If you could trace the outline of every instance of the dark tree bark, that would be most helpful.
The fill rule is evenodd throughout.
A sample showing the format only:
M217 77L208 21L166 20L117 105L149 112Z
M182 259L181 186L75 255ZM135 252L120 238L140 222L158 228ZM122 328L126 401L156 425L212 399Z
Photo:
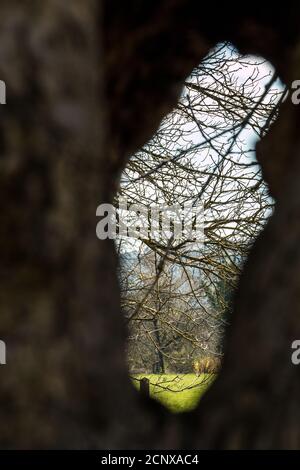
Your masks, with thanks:
M218 379L194 413L181 417L171 415L159 405L139 396L131 385L127 374L125 352L125 330L120 312L114 244L96 239L96 207L102 202L110 202L117 188L119 175L129 155L150 138L164 116L176 102L184 79L217 41L230 40L243 52L260 54L272 61L281 77L287 82L300 76L298 21L300 7L296 4L272 10L257 1L251 2L251 12L244 13L234 6L206 6L195 0L163 0L159 2L119 1L76 0L64 3L52 0L22 2L9 0L1 2L0 55L0 78L7 83L7 105L1 107L0 195L2 206L0 233L1 264L0 269L0 337L7 343L7 365L1 368L0 448L87 448L194 447L225 448L296 447L300 445L299 394L299 374L290 361L290 343L300 336L300 305L299 290L300 268L300 212L299 108L287 103L277 123L259 147L259 158L271 190L277 201L274 215L254 247L244 270L236 300L232 326L228 332L224 366Z

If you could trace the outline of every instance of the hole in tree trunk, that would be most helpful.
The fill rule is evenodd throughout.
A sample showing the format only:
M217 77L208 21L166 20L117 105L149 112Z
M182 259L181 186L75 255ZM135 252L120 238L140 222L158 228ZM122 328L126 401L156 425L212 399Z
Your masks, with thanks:
M223 43L216 46L187 79L177 106L163 121L153 138L131 158L122 174L119 193L115 203L118 208L118 234L116 245L120 258L120 278L123 314L128 328L127 348L129 371L134 383L145 396L145 380L150 379L150 394L175 412L192 410L216 377L221 366L224 349L224 333L230 324L233 297L247 253L273 211L273 202L255 157L255 144L267 131L277 114L284 87L277 77L272 66L262 58L240 55L230 43Z

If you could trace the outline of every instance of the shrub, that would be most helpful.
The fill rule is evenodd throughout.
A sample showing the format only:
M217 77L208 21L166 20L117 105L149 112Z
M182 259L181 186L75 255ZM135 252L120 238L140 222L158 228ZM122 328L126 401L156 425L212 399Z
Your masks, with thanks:
M198 376L203 373L208 373L213 374L217 373L220 367L221 363L221 361L219 357L211 357L207 356L209 357L198 358L193 361L193 368L197 376Z

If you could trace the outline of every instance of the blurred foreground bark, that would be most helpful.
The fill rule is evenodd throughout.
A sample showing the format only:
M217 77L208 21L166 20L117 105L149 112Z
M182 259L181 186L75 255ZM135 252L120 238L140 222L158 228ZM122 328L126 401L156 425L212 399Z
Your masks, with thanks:
M1 3L0 54L0 77L7 85L7 105L1 106L0 135L1 139L0 178L1 215L0 236L1 261L0 272L0 337L7 343L7 365L1 368L0 399L0 448L181 448L300 447L299 391L300 375L290 359L292 340L300 338L300 225L299 221L300 201L299 108L287 101L277 122L259 146L258 155L266 178L277 201L275 213L254 247L244 270L236 300L234 318L228 335L224 366L218 379L195 412L183 417L172 416L159 405L138 395L129 382L124 349L125 332L120 311L113 242L96 240L96 207L103 202L110 202L118 184L118 178L128 156L150 138L164 116L176 102L184 79L218 41L230 40L244 53L258 53L271 60L285 83L300 78L300 42L297 29L298 5L272 11L254 0L247 15L229 4L218 9L192 0L163 0L159 2L120 1L76 0L64 3L53 0L21 2L10 0Z

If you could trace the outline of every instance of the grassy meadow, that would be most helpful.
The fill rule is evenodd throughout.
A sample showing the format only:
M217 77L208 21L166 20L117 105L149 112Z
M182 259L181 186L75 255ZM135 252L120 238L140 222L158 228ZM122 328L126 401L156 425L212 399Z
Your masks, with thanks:
M150 393L151 397L159 401L171 411L175 413L190 411L196 407L200 399L214 379L215 375L209 374L202 374L198 377L194 374L165 374L161 375L151 374L141 374L133 376L133 384L139 389L140 380L144 377L148 378L150 382Z

